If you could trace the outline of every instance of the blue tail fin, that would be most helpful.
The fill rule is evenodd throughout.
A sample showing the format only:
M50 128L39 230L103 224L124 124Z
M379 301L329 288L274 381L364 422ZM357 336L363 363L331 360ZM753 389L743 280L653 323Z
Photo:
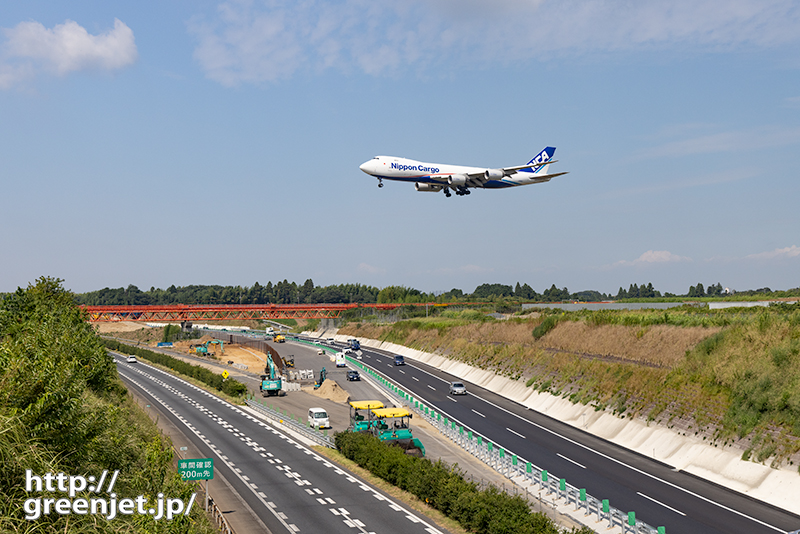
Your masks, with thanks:
M543 150L527 163L529 165L545 163L552 159L556 148L554 147L547 147L543 149ZM541 172L547 167L545 165L524 169L522 169L518 172L522 172L537 173L546 174L546 172Z

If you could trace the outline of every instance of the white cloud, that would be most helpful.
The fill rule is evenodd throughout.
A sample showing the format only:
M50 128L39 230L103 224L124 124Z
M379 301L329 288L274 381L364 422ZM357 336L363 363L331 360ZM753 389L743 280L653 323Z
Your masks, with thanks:
M749 255L744 258L748 259L765 260L777 259L792 258L800 256L800 247L793 245L793 246L782 248L778 248L771 251L763 252Z
M228 86L272 81L291 76L297 71L329 68L358 69L371 74L392 74L396 70L421 70L466 65L479 66L502 62L548 58L555 55L674 48L693 53L741 47L771 47L797 43L800 38L800 10L792 0L678 0L667 2L629 2L622 0L566 0L562 2L496 0L491 2L478 0L408 0L400 2L381 0L344 0L334 3L317 0L233 0L220 4L214 16L197 16L189 23L189 31L199 39L194 55L209 78Z
M692 258L676 255L668 251L661 251L649 250L636 259L631 261L623 260L614 263L614 266L630 266L651 264L679 262L691 262Z
M373 266L366 263L361 263L356 267L359 272L370 274L384 274L387 270Z
M85 70L115 70L128 66L136 61L138 54L132 30L120 20L115 19L113 29L97 35L91 35L81 26L74 21L68 20L49 29L36 21L22 22L12 28L2 29L6 39L2 46L2 63L0 63L0 87L7 88L31 78L41 71L57 75L64 75L70 72Z

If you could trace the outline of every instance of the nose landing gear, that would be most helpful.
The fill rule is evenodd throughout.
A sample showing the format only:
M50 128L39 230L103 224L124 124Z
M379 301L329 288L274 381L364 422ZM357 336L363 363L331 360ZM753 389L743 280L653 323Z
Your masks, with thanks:
M378 178L378 188L382 188L384 185L381 178Z

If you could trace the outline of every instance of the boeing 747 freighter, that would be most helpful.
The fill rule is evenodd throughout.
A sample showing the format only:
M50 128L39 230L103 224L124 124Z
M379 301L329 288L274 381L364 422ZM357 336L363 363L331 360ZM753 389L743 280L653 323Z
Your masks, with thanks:
M484 168L420 162L403 158L388 156L377 156L359 166L364 173L378 178L378 187L383 187L383 179L410 182L414 182L417 191L430 192L443 191L447 198L451 196L451 188L458 196L471 194L469 188L497 189L546 182L555 177L567 174L567 172L548 174L549 165L556 162L553 158L555 147L547 147L525 165L502 168Z

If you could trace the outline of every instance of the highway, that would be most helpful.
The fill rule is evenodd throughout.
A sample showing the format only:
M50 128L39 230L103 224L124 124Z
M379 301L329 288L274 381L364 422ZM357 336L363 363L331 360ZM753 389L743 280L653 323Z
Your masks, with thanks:
M126 385L151 402L154 408L184 432L193 445L209 457L213 457L215 470L223 474L271 533L321 532L349 534L375 532L405 534L435 534L441 531L416 514L357 477L335 465L303 444L237 406L230 404L191 384L144 363L127 363L124 357L114 353L120 377Z
M369 365L428 405L448 414L455 420L492 440L496 444L555 474L599 499L609 499L612 505L624 511L636 511L636 517L653 526L665 526L668 533L693 534L766 534L785 533L800 528L800 517L686 473L570 426L467 382L468 395L453 397L448 395L449 382L460 379L421 363L407 359L405 366L394 366L391 353L362 347L362 363Z

